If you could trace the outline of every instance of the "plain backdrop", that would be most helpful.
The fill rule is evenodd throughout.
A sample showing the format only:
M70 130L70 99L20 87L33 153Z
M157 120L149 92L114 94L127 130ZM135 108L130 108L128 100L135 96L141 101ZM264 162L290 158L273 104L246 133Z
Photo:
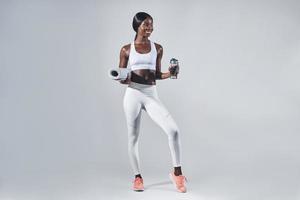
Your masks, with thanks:
M300 122L300 2L296 0L211 0L186 1L156 0L151 1L137 0L122 1L110 0L27 0L0 0L0 200L85 199L134 199L131 193L120 192L130 190L133 175L127 153L127 132L122 103L126 86L108 79L108 69L118 67L120 47L133 41L135 33L131 25L133 16L140 11L148 12L154 19L154 31L149 39L163 46L162 72L167 70L170 58L175 57L180 61L180 73L177 80L157 80L158 94L179 126L182 144L182 168L190 183L189 199L217 199L260 200L273 199L300 200ZM146 181L152 179L153 186L159 186L160 196L146 191L139 195L138 199L146 199L148 194L154 195L150 199L184 199L184 196L172 196L173 191L163 191L168 185L163 183L172 169L171 160L166 134L143 112L140 139L140 152L142 172Z

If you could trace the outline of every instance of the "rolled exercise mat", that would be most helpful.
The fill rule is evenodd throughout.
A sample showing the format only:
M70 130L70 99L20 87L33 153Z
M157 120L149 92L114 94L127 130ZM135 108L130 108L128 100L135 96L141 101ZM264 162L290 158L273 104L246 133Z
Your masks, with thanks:
M114 80L126 80L129 75L130 71L129 69L125 68L113 68L115 69L110 69L109 72L109 77Z

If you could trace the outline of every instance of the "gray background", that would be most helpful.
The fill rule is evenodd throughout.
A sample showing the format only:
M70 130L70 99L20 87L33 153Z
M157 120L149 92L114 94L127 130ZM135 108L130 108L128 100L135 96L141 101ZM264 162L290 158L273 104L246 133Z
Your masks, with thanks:
M203 199L207 200L248 199L255 200L278 199L293 200L300 199L299 119L300 101L300 2L295 0L255 1L170 1L126 1L64 0L42 1L0 0L0 200L50 200L139 199ZM109 68L118 66L120 48L133 40L135 34L131 28L132 18L137 11L146 11L154 17L154 31L150 39L164 46L163 68L166 72L170 57L179 58L181 69L178 80L157 81L159 95L177 122L181 131L183 172L189 179L189 193L177 194L168 180L168 172L172 169L166 134L143 113L140 141L141 164L147 190L143 193L131 192L132 173L127 154L127 133L122 103L126 86L110 80L106 74Z

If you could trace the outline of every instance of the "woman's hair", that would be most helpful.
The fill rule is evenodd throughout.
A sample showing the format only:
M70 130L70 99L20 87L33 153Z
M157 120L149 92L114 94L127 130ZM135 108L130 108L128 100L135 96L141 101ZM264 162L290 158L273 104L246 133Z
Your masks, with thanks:
M151 18L153 21L153 19L148 13L142 12L138 12L138 14L137 12L133 18L132 26L135 32L136 32L135 38L136 40L138 29L142 22L147 18Z

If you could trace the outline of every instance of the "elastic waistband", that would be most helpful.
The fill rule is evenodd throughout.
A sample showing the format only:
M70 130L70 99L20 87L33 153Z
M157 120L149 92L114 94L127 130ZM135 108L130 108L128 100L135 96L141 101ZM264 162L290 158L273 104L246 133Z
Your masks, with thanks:
M156 85L150 85L142 84L134 82L131 81L128 86L128 87L141 90L149 90L156 89Z

